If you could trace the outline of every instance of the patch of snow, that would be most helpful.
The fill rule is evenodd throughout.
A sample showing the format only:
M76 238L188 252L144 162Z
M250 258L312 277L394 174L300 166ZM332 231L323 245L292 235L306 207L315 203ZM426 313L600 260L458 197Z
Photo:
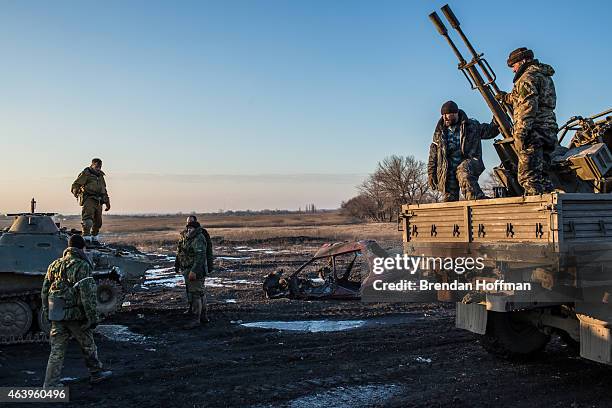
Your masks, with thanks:
M101 334L110 340L121 342L128 342L141 343L145 341L148 337L130 331L128 327L123 325L116 325L110 324L108 325L98 325L96 328L96 332Z
M358 407L383 406L386 401L400 394L405 392L404 387L398 384L372 384L368 385L339 387L330 390L312 394L297 398L282 405L291 408L315 408Z
M429 358L424 358L420 356L419 356L414 360L420 363L430 363L433 361Z

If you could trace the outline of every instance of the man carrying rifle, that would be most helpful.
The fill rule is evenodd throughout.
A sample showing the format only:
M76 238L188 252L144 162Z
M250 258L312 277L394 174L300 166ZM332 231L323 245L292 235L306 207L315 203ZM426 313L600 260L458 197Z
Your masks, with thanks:
M494 122L490 124L482 124L473 119L469 119L465 113L451 100L442 105L441 112L442 116L436 126L430 148L428 164L428 183L431 188L442 193L444 202L459 201L459 190L469 200L486 198L479 185L478 178L485 168L482 158L481 139L491 139L500 133L498 127Z
M556 104L556 97L555 88L552 77L555 71L551 66L541 63L535 58L532 50L522 47L511 52L506 62L515 74L513 90L508 94L501 92L498 96L499 100L513 106L513 138L518 157L518 181L523 188L525 195L535 195L553 191L554 187L546 172L550 165L551 157L557 142L556 136L558 128L554 111Z

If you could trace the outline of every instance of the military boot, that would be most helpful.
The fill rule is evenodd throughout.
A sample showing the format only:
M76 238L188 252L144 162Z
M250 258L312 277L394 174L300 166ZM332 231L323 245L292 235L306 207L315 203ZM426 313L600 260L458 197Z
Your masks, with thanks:
M104 371L99 371L91 374L90 377L90 383L94 384L97 383L101 382L107 379L113 375L113 372L109 370L102 370Z
M192 304L193 309L192 318L189 323L188 323L183 327L186 329L193 329L201 326L201 322L200 322L202 311L202 302L200 298L194 298Z
M183 314L186 315L192 314L193 312L192 302L189 302L189 305L187 309L183 311Z
M208 317L207 310L207 306L206 302L205 297L203 297L201 298L202 308L202 312L200 317L200 321L202 324L206 324L210 321Z

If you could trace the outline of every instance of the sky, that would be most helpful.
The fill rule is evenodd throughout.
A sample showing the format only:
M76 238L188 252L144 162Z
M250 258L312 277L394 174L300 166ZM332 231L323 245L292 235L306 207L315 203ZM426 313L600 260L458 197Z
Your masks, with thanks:
M40 210L77 214L80 210L70 191L71 182L93 157L102 157L114 213L157 213L251 209L297 209L313 203L319 208L338 208L341 202L357 194L356 186L389 154L412 155L425 161L442 102L453 98L469 116L487 122L492 117L480 95L468 87L451 50L427 17L446 3L433 1L286 0L166 1L0 1L0 46L3 56L0 66L0 212L26 211L33 196ZM510 90L513 76L505 64L508 53L519 46L531 47L539 60L554 66L559 123L576 114L587 115L609 109L612 84L609 80L612 3L604 1L555 1L457 1L450 3L466 34L495 70L500 88ZM499 164L491 142L482 144L487 168Z

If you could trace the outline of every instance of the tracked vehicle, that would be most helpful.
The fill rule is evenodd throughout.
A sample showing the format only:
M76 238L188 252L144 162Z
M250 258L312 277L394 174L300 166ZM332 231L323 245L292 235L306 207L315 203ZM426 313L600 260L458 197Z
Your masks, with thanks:
M476 52L464 33L451 9L446 5L442 10L450 24L460 35L474 58L467 62L448 34L447 29L435 12L429 16L440 34L445 37L459 60L459 68L469 81L472 88L479 91L492 111L504 139L495 142L495 148L502 162L494 170L501 183L493 199L402 206L400 221L403 231L404 251L407 255L448 258L482 258L485 266L466 278L471 282L503 282L529 283L530 290L473 290L457 303L456 326L481 335L483 344L488 351L506 357L525 357L541 351L549 341L552 334L559 334L585 358L612 365L612 209L612 196L609 192L612 179L612 124L611 109L590 117L572 117L560 130L558 139L562 142L567 134L574 134L566 148L559 144L549 173L557 189L554 193L526 197L516 179L517 157L512 138L511 107L501 105L494 97L500 91L495 82L495 75L483 55ZM432 279L447 281L458 277L435 269L426 271ZM448 301L459 293L439 293Z
M30 213L8 214L15 217L11 227L0 234L0 344L6 344L45 341L48 337L49 323L41 311L41 287L48 265L54 260L62 256L63 251L67 248L68 240L72 232L60 227L53 219L54 213L36 213L33 199ZM121 305L124 293L142 280L149 263L145 256L103 245L95 248L89 248L85 251L92 259L95 267L93 273L97 286L98 311L103 316L107 316L115 312Z

